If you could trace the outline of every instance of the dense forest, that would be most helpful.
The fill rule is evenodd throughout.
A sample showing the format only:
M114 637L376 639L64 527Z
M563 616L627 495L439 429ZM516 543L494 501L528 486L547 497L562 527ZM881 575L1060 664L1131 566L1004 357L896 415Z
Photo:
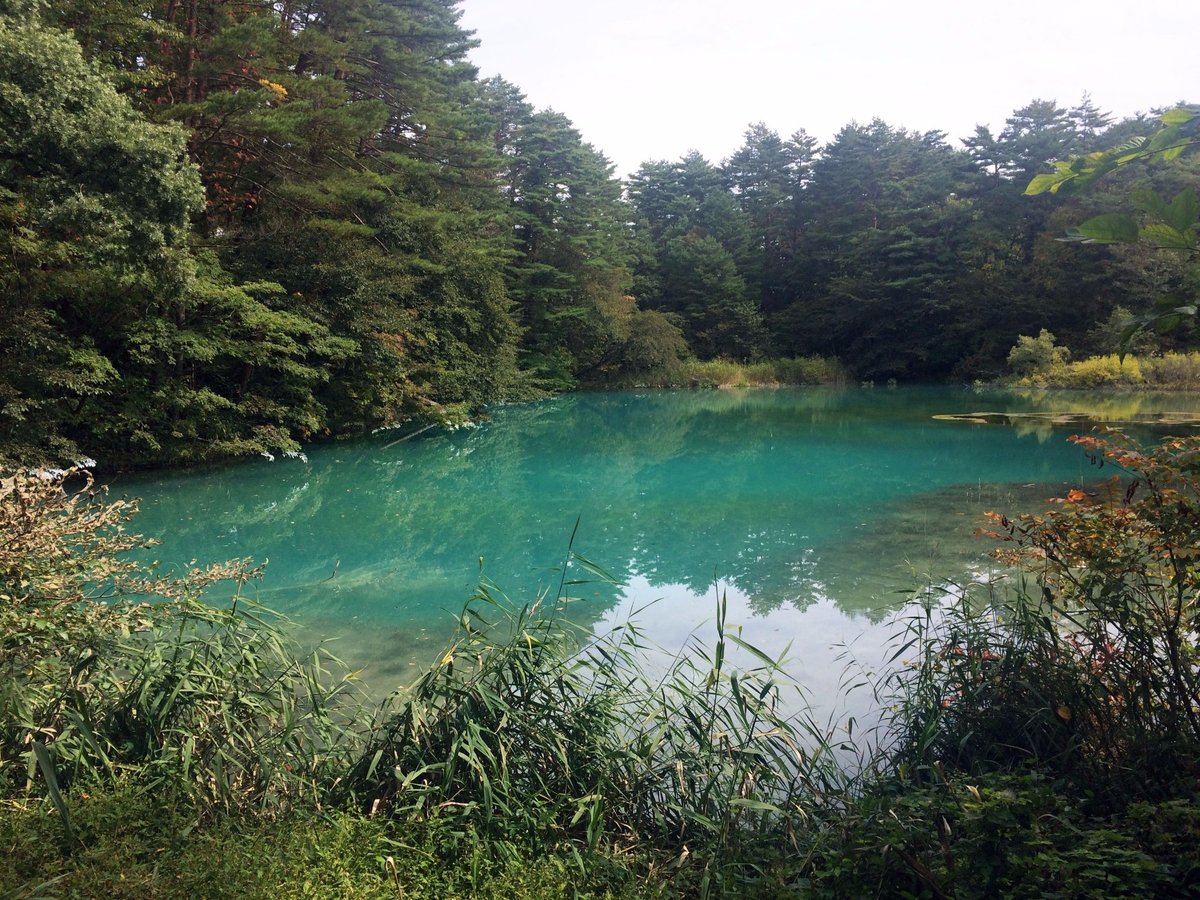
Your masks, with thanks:
M1047 164L1153 130L1150 120L1114 122L1086 97L1071 109L1041 99L1015 111L997 136L982 128L962 142L877 121L848 124L824 147L802 130L785 139L760 123L748 127L743 146L718 165L692 152L675 161L646 161L627 184L561 112L533 109L515 84L481 77L466 59L473 39L458 23L457 0L55 0L2 0L0 26L0 446L7 462L97 457L106 467L196 462L255 452L295 451L303 439L464 415L483 404L627 378L691 357L742 361L797 356L835 357L859 379L970 380L1000 376L1017 337L1048 329L1076 352L1111 352L1122 316L1143 311L1189 276L1180 260L1139 247L1067 246L1056 240L1073 221L1126 207L1131 189L1148 185L1169 196L1200 178L1194 157L1120 172L1086 195L1024 197L1024 188Z

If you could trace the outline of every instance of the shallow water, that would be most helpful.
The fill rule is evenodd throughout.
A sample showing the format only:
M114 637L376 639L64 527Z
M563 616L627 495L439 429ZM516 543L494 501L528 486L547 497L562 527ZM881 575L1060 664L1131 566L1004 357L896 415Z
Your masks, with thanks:
M718 591L728 598L730 623L740 623L744 638L774 654L791 647L791 672L817 696L831 696L844 669L843 643L870 662L895 628L883 619L928 578L960 579L987 566L988 544L972 535L984 510L1015 512L1100 476L1061 430L1044 421L1009 426L933 420L935 414L1036 411L1195 412L1200 405L1191 397L1014 394L944 388L751 390L582 394L496 409L479 428L434 430L397 444L401 431L307 448L306 459L260 460L206 471L119 480L113 490L143 498L136 529L163 542L154 555L168 566L245 556L270 560L263 580L252 588L260 602L291 616L308 634L337 639L332 648L379 688L402 681L444 647L463 602L483 575L518 602L557 592L569 547L608 571L620 586L594 581L568 587L579 624L604 632L633 611L646 636L671 649L710 627Z

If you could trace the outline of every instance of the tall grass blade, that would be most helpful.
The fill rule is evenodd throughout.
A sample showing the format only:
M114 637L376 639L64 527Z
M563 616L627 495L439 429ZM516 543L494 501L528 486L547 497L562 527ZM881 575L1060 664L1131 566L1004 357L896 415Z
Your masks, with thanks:
M53 762L44 743L35 739L32 743L32 752L45 782L48 794L58 814L66 835L71 842L78 842L70 817L68 808L61 793Z

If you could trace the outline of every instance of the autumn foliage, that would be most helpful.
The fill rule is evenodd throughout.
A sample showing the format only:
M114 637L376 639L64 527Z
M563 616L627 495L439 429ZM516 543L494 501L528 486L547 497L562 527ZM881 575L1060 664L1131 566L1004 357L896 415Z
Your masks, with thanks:
M921 635L926 651L909 682L905 759L910 763L944 765L973 772L1035 768L1074 780L1101 806L1122 806L1135 798L1162 799L1196 783L1200 726L1200 676L1197 651L1200 581L1200 439L1170 438L1147 450L1121 435L1071 437L1095 465L1115 472L1096 490L1071 489L1047 502L1045 510L1013 517L991 512L981 534L1002 542L994 554L1008 575L986 585L986 603L968 591L928 620Z

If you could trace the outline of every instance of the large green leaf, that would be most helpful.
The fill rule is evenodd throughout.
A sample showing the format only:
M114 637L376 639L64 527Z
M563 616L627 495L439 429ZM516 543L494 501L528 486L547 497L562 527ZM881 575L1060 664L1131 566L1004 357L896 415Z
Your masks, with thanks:
M1200 111L1183 107L1179 107L1169 111L1160 118L1164 126L1175 126L1187 124L1195 119L1200 118Z
M1088 243L1128 243L1136 241L1139 235L1138 224L1127 214L1114 213L1093 217L1068 232L1068 238Z
M1131 193L1131 198L1136 206L1148 213L1160 222L1180 233L1186 234L1194 228L1200 215L1200 196L1194 191L1186 189L1175 196L1169 203L1154 191L1146 190L1136 190Z
M1148 213L1159 220L1166 221L1169 211L1169 205L1156 191L1145 189L1136 189L1130 192L1130 198L1136 207Z
M32 753L45 781L47 792L60 818L65 833L71 841L77 840L65 801L61 793L53 762L45 745L39 740L33 740L32 745Z
M1077 177L1076 173L1068 171L1057 171L1053 173L1040 174L1034 177L1024 191L1025 196L1036 196L1047 192L1057 193L1064 183L1071 181Z
M1147 151L1151 153L1162 152L1175 147L1186 141L1180 126L1171 126L1158 131L1151 139Z
M1180 232L1186 232L1194 228L1200 215L1200 196L1194 190L1184 189L1171 202L1167 215L1162 217L1165 222Z
M1186 250L1195 249L1197 244L1196 235L1190 230L1180 231L1164 223L1152 223L1142 227L1140 231L1141 237L1150 242L1156 247L1164 249Z

